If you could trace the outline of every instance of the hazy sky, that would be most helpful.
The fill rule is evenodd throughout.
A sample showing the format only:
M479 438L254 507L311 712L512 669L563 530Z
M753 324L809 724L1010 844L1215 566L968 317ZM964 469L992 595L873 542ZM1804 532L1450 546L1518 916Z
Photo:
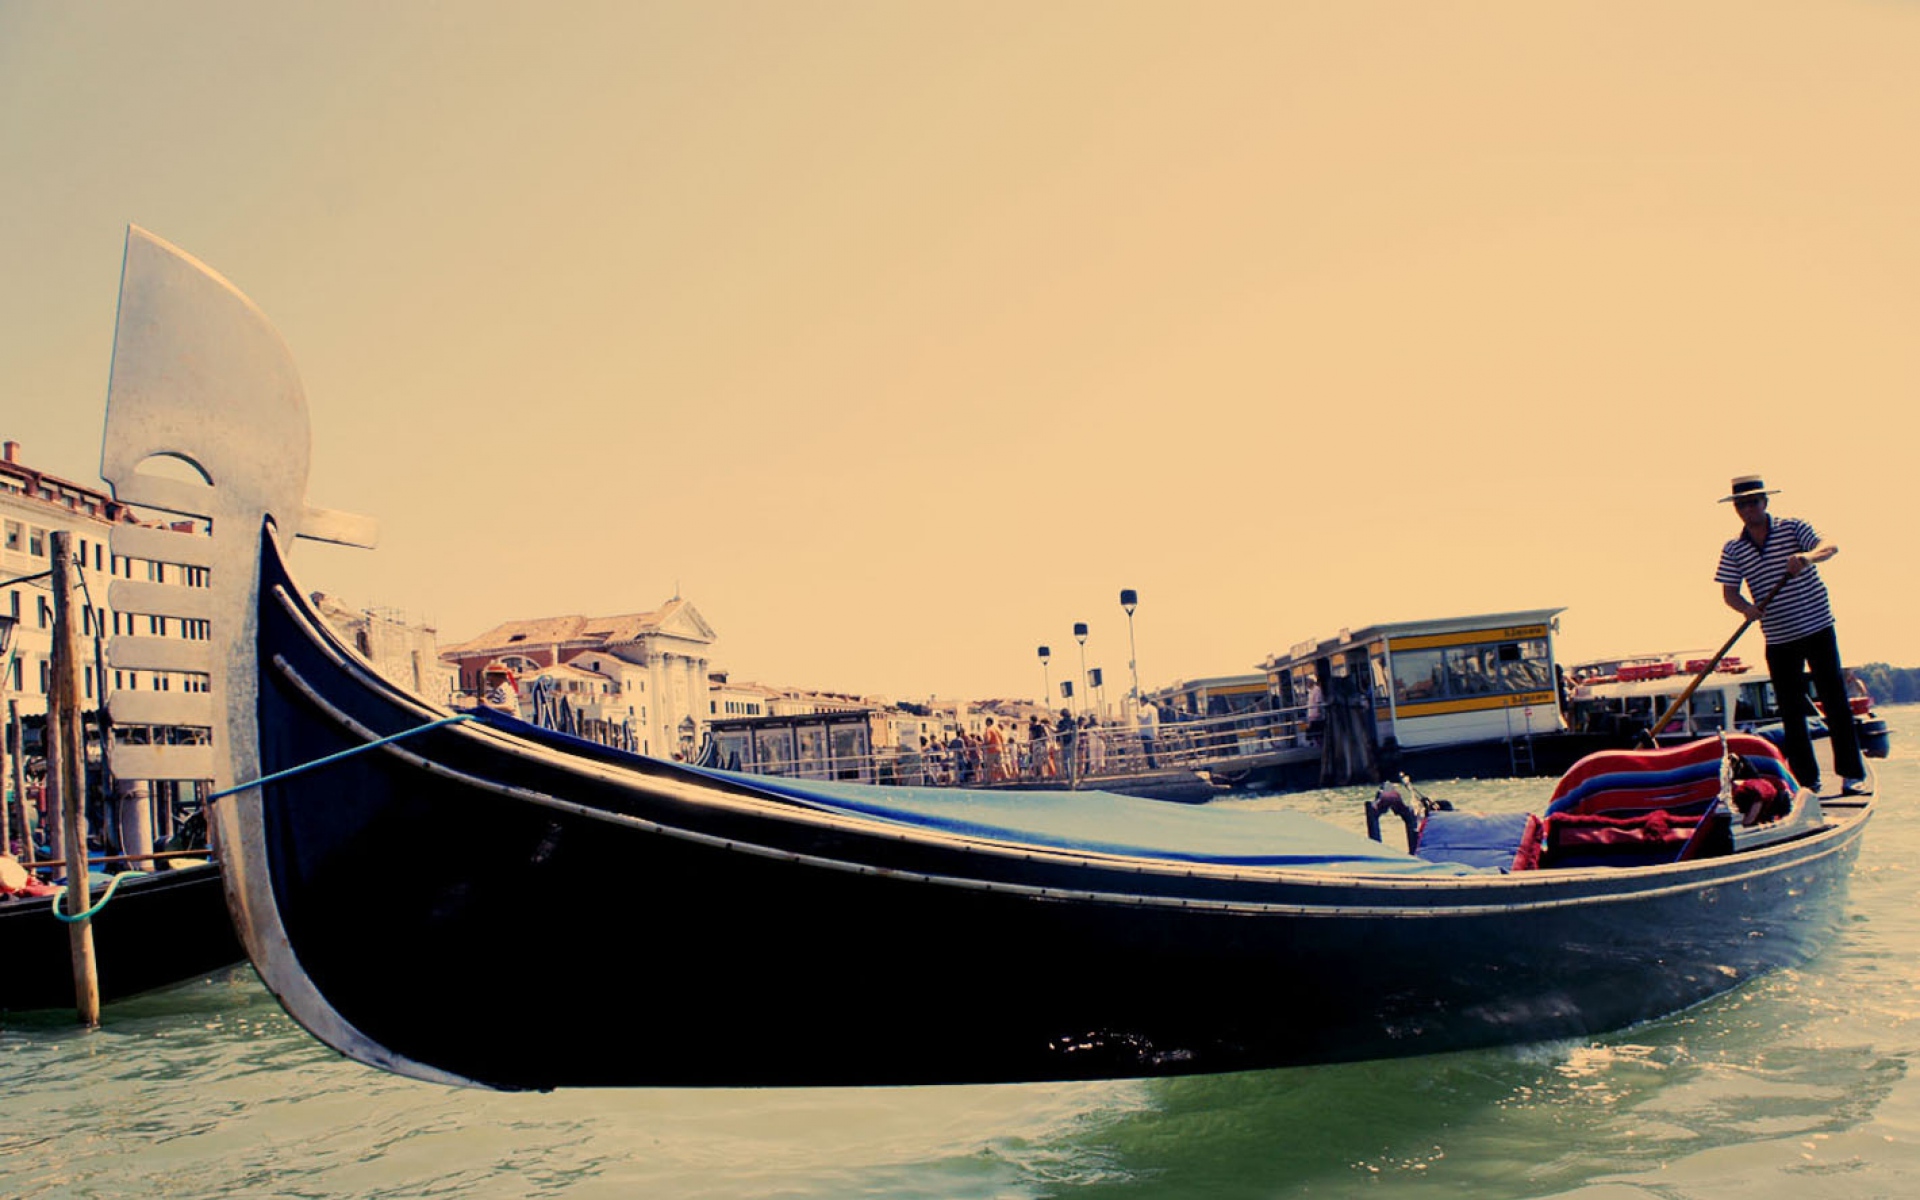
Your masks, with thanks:
M1733 475L1758 471L1844 552L1826 567L1847 659L1920 666L1913 508L1920 342L1920 4L1902 3L1082 2L258 3L0 1L0 429L35 465L88 482L96 478L124 225L137 222L222 271L277 323L301 368L316 428L312 501L381 519L379 552L306 546L297 563L308 585L433 619L449 642L511 617L648 610L680 590L721 634L715 658L741 678L906 696L1036 694L1039 643L1073 663L1072 622L1092 624L1087 660L1124 684L1128 643L1117 591L1133 587L1143 683L1240 671L1299 640L1376 622L1564 604L1562 657L1716 645L1738 624L1710 577L1735 518L1718 500Z

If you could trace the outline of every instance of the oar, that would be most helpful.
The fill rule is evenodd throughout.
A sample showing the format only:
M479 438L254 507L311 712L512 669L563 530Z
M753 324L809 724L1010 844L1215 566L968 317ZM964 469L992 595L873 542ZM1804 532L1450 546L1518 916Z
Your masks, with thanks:
M1700 685L1714 670L1746 631L1759 617L1754 616L1746 618L1702 669L1696 674L1681 693L1671 703L1647 733L1648 741L1656 747L1658 734L1686 703ZM1782 576L1757 607L1763 612L1792 577L1791 573Z

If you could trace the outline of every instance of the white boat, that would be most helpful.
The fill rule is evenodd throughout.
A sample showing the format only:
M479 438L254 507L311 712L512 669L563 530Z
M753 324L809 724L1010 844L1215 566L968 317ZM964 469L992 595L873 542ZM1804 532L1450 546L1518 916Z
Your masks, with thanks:
M1569 673L1573 683L1569 708L1569 725L1575 732L1635 736L1653 725L1694 678L1712 662L1711 651L1690 651L1593 660L1573 665ZM1670 743L1724 731L1757 733L1777 743L1782 739L1778 704L1770 676L1729 654L1699 683L1685 705L1656 734L1661 741ZM1891 742L1885 721L1874 714L1872 698L1858 677L1848 673L1848 690L1861 749L1868 757L1887 757ZM1814 739L1825 738L1824 714L1814 699L1816 718L1809 725Z

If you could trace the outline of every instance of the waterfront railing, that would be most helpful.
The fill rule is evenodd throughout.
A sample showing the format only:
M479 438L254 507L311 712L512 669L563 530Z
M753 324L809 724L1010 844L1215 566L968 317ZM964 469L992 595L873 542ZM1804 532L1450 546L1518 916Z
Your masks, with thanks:
M994 748L983 740L950 739L943 745L881 747L853 755L823 747L822 752L746 760L736 755L710 765L751 774L801 779L913 786L1012 786L1024 781L1044 785L1177 772L1237 769L1254 757L1317 748L1317 732L1305 706L1289 709L1252 711L1206 718L1163 721L1148 728L1129 723L1080 726L1065 730L1050 728L1039 738L1026 736L1025 727L1013 726L1021 734Z

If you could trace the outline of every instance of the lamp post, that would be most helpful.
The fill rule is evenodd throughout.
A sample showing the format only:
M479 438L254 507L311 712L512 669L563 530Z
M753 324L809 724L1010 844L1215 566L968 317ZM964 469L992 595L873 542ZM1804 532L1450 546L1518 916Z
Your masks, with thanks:
M1132 695L1136 709L1141 702L1138 680L1137 663L1137 654L1135 650L1133 615L1138 603L1137 591L1133 589L1122 589L1120 593L1120 603L1128 618L1129 642L1129 665L1132 682Z
M1080 678L1085 679L1086 675L1085 652L1085 646L1089 631L1088 625L1083 622L1076 622L1073 626L1073 634L1079 645L1080 667Z
M1048 665L1051 651L1049 646L1042 645L1038 647L1037 653L1043 669L1043 687L1041 695L1041 707L1049 707L1051 698L1050 680L1048 670Z

